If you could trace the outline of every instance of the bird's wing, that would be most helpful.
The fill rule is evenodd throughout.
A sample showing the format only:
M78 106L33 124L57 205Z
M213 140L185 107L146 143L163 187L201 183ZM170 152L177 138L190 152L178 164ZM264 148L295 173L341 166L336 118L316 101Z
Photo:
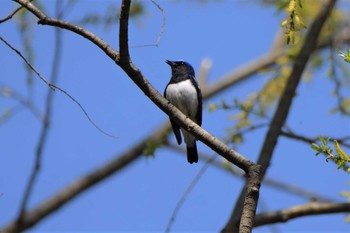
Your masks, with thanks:
M175 135L178 145L180 145L182 143L182 139L180 131L180 128L178 124L169 117L173 131ZM166 88L165 89L164 93L164 97L167 98L166 95L167 88L169 84L168 84Z
M171 118L169 118L172 126L173 131L175 135L178 145L180 145L182 142L182 138L180 132L180 127L176 124L175 120L174 122Z
M196 122L200 127L202 124L202 95L201 90L199 86L197 81L194 76L191 75L190 79L192 83L196 89L197 93L198 107L196 117Z

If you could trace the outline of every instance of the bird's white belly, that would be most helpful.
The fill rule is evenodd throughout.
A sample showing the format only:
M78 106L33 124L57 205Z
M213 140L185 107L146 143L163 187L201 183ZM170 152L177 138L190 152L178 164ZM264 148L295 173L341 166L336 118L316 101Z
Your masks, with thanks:
M194 121L196 121L195 117L197 113L198 104L198 100L196 88L193 85L190 80L186 80L181 82L168 85L166 92L166 96L169 101L173 104L186 115L192 119Z

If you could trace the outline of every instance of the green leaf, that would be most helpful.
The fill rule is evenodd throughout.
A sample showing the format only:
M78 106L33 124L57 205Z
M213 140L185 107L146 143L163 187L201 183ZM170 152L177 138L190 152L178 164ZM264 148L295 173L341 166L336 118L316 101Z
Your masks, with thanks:
M216 104L212 103L210 103L208 109L209 112L212 112L218 109L218 106Z
M150 156L154 157L156 150L160 145L159 143L156 143L152 140L150 140L146 142L146 146L143 152L144 155L146 156Z
M234 144L238 144L243 142L243 137L241 133L237 133L237 134L232 135L231 139Z
M318 152L323 150L321 148L321 147L315 143L312 143L311 145L311 149L312 149Z

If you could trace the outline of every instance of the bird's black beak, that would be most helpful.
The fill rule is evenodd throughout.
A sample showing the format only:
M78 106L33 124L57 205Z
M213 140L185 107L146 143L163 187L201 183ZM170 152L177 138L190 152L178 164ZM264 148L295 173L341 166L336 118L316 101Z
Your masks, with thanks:
M168 60L165 61L168 65L173 66L175 65L175 62Z

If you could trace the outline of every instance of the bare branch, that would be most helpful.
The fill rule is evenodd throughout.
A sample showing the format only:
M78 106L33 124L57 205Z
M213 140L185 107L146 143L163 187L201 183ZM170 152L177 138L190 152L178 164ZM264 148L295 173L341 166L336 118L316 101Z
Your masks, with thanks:
M331 203L322 203L312 202L307 204L303 205L296 206L289 208L281 210L261 213L262 214L257 214L255 218L254 227L275 223L286 222L292 219L307 216L324 214L339 213L350 213L350 203L347 202L343 203L329 202Z
M66 91L50 82L41 75L31 64L22 54L20 51L15 48L0 36L0 40L2 41L9 47L19 55L25 62L30 68L33 72L35 72L38 76L46 85L50 87L52 91L56 90L56 89L63 93L65 95L75 103L76 103L81 110L87 118L90 123L99 131L105 135L109 136L110 137L115 138L115 136L106 132L99 127L92 119L82 105L71 95L67 92Z
M162 142L165 138L163 133L170 128L168 124L159 128L158 131L154 132L151 137L146 137L138 143L133 146L127 151L119 155L115 155L113 160L109 161L97 169L78 179L73 183L64 188L49 199L44 201L40 205L33 209L24 213L21 223L15 220L4 227L0 232L9 232L13 233L17 232L21 232L33 226L46 217L59 209L85 191L119 171L134 161L141 156L149 140L158 141Z
M25 191L22 201L18 218L18 222L20 223L26 210L28 201L33 192L34 186L38 178L39 173L41 169L41 164L43 153L44 148L47 140L52 113L53 97L54 92L49 89L46 96L45 105L45 115L37 146L35 154L35 161ZM55 39L54 54L51 71L51 78L50 83L54 85L57 81L58 77L60 61L61 61L61 51L62 47L61 45L62 39L62 35L60 29L56 27L55 32ZM59 17L59 12L61 8L61 2L57 0L56 5L56 16Z
M244 205L241 217L241 223L240 232L242 233L251 232L252 228L258 200L261 176L261 168L248 159L232 149L196 124L191 119L187 117L166 99L161 96L135 66L131 62L127 48L124 46L127 46L127 35L120 35L120 48L120 58L119 65L132 80L158 107L183 128L220 155L246 172L247 176L246 194L244 200ZM124 22L128 14L122 11L128 9L128 5L131 1L125 0L122 4L120 28L120 33L126 33L128 24Z
M68 196L68 198L63 198L61 203L60 193L57 193L57 196L53 197L54 201L50 202L51 208L44 208L47 202L44 202L35 209L29 213L26 214L26 218L31 219L34 215L36 223L46 216L50 214L63 205L68 203L72 199L92 186L96 183L101 181L115 172L139 158L146 146L145 140L146 141L159 142L163 141L169 130L169 124L166 124L157 131L163 137L154 137L155 134L151 134L142 142L137 143L133 146L134 150L132 150L128 153L121 155L118 159L126 161L120 168L113 167L113 169L107 164L98 168L93 173L89 174L97 179L92 180L86 179L85 182L88 182L83 186L79 186L78 189L70 189L70 186L63 190ZM88 31L87 31L80 27L63 21L49 18L33 5L26 3L29 1L21 0L14 0L26 6L27 10L28 9L40 19L39 23L64 28L82 36L94 43L112 59L118 63L119 61L119 53L111 48L111 47L100 38ZM267 65L271 64L279 57L270 55L271 56L263 56L261 62L255 62L249 63L253 66L249 69L247 64L244 69L238 69L239 74L234 74L224 77L218 85L214 84L207 92L203 93L203 98L208 98L233 85L252 76L255 73ZM344 34L344 37L338 42L345 41L349 41L350 34ZM37 214L38 212L34 210L43 211L41 219ZM97 174L108 174L102 177ZM264 57L270 58L264 61L263 60ZM327 42L323 43L326 47Z
M260 70L274 65L279 58L285 55L283 50L283 46L281 46L281 37L280 33L278 33L275 42L270 51L258 58L257 58L250 62L237 68L220 78L218 82L214 84L208 86L203 93L203 96L210 97L234 85L247 80L250 78ZM334 43L340 44L345 43L350 43L350 26L344 28L336 34L320 40L315 49L320 50L330 46Z
M24 0L14 0L23 5L40 19L39 23L65 28L83 36L96 44L120 66L128 75L132 80L159 108L165 112L172 118L182 127L192 134L219 154L245 171L248 175L248 179L251 185L248 189L247 201L250 207L243 216L253 219L255 213L260 181L259 183L260 166L256 165L251 161L225 145L224 143L217 139L188 118L180 111L175 107L158 92L132 63L129 56L128 43L128 20L130 4L130 0L124 0L122 3L120 18L120 33L119 38L120 55L98 37L82 28L60 20L49 18L32 4ZM250 222L249 232L253 226Z
M160 43L161 39L163 36L165 28L166 20L166 16L165 11L155 0L151 0L151 1L159 10L162 14L162 24L160 30L160 31L156 40L156 43L152 44L138 45L130 46L130 48L134 48L147 47L151 46L158 47Z
M297 134L289 130L290 131L286 131L282 130L280 133L281 136L284 136L293 139L297 140L302 141L309 144L317 142L319 139L319 137L314 137L312 138ZM345 141L349 140L349 137L338 138L330 137L333 140L337 140L339 144L342 144L342 146L350 148L350 144ZM328 136L324 136L324 138L328 138Z
M129 17L129 13L131 2L131 0L123 0L121 6L119 35L119 40L120 62L123 63L128 63L130 59L129 51L128 38L128 29Z
M314 201L331 202L335 200L327 196L316 193L297 186L292 184L288 184L284 181L280 181L270 177L263 178L262 184L281 191L301 197L305 198L307 200ZM240 170L232 166L228 166L227 162L223 160L214 160L209 164L216 168L226 172L234 176L242 179L246 178L245 174ZM167 141L165 144L168 148L181 153L184 156L185 149ZM200 152L199 156L203 161L207 161L211 159L210 155Z
M292 71L289 78L284 91L280 99L269 129L266 135L257 163L263 167L262 178L264 175L269 166L281 129L285 123L295 94L295 91L298 85L305 67L312 53L316 47L317 41L322 27L335 4L336 0L328 0L323 3L320 11L311 25L301 49L295 60ZM237 201L234 209L227 223L222 232L237 232L239 220L239 216L241 216L243 205L243 200L247 193L246 188L243 188Z
M0 24L7 21L8 20L12 19L13 16L23 8L23 6L19 6L21 7L16 8L13 12L4 18L2 19L0 19Z
M211 163L215 160L216 156L215 153L213 157L212 155L209 159L207 159L205 163L193 179L176 205L175 209L174 209L170 218L167 225L165 232L168 233L171 231L172 224L173 224L177 215L179 211L186 199L205 172Z
M277 51L272 51L246 64L241 66L237 69L236 69L225 75L220 80L220 81L212 85L208 85L205 92L202 94L207 97L211 97L215 94L228 88L250 77L258 71L269 66L273 65L279 57L284 53L281 49Z
M160 32L157 38L157 40L155 46L158 47L161 39L164 33L166 21L166 16L165 11L155 0L151 0L152 3L161 11L162 15L162 23Z
M40 110L29 100L28 100L23 96L19 93L11 88L6 86L4 83L0 82L0 92L2 92L2 95L8 97L10 97L16 101L22 106L23 106L33 113L34 116L41 121L45 120L44 119L44 117Z
M13 46L0 36L0 40L2 41L10 48L19 55L30 68L30 69L34 71L43 82L53 90L55 89L53 85L40 74L31 64L22 54L20 51L13 47Z

